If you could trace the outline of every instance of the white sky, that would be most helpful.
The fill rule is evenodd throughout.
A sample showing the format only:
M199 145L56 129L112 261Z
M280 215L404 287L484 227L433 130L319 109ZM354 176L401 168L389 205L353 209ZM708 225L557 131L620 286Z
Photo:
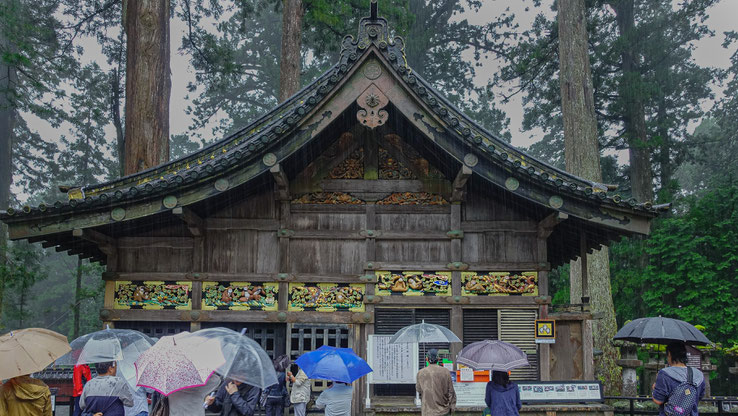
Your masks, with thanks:
M190 63L190 57L180 53L181 40L186 31L186 25L178 19L172 19L171 24L171 51L172 91L170 105L170 134L187 133L192 120L185 110L189 103L186 97L188 83L194 81L194 70ZM702 39L695 44L694 59L699 65L725 68L729 66L730 51L721 47L724 31L738 30L735 18L738 14L738 0L723 0L709 10L709 17L706 23L715 33L714 37ZM543 0L540 8L533 7L531 1L509 0L483 0L483 6L479 13L468 13L458 17L468 19L471 24L484 24L508 8L515 13L522 30L529 27L536 13L543 11L549 14L553 0ZM500 98L499 107L506 112L511 121L512 144L519 147L527 147L539 139L540 131L522 131L523 108L521 95L517 95L508 102L503 104ZM58 140L60 135L69 134L68 125L55 129L42 120L30 116L29 121L30 128L36 130L44 136ZM83 62L97 61L104 69L108 67L94 39L86 39L80 43L86 50L82 58ZM502 62L487 60L477 71L475 83L482 85L492 78ZM216 141L219 137L213 137L209 126L201 134ZM115 133L111 125L107 130L112 144L115 140ZM722 88L716 85L712 87L718 96ZM712 102L705 102L703 106L707 109L711 108ZM672 0L676 8L681 0ZM21 195L22 200L28 199ZM422 68L417 69L422 73ZM19 192L20 188L13 191Z

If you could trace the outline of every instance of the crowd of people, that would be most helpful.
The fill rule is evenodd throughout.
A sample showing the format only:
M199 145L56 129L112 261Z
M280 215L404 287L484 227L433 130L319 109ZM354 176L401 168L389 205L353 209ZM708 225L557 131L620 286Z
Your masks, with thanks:
M73 375L74 416L204 416L206 411L225 416L253 416L259 407L263 408L268 416L284 415L285 409L291 408L294 416L304 416L311 397L311 383L304 371L298 369L293 373L289 368L291 363L285 355L273 360L278 383L263 390L237 380L223 379L214 374L205 385L181 390L165 396L145 387L137 387L133 391L127 381L117 375L118 369L115 361L94 364L97 376L93 378L87 365L76 365ZM652 387L652 399L659 407L661 416L698 416L697 404L706 391L703 373L686 365L687 355L684 343L671 343L666 348L668 367L660 370ZM417 374L416 388L421 398L421 415L426 416L440 416L454 413L456 406L456 396L449 371L440 364L437 350L430 350L426 357L429 364ZM7 380L0 390L0 416L51 416L52 410L49 387L40 380L25 375ZM518 385L510 381L508 372L494 371L486 387L485 400L490 415L497 416L518 416L522 406ZM350 416L353 391L351 383L333 382L331 387L323 391L314 402L315 408L324 409L325 416ZM149 404L148 395L153 399Z

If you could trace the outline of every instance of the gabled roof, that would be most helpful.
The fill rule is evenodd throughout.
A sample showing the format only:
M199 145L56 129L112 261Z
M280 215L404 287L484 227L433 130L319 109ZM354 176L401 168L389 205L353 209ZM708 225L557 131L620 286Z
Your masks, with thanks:
M376 16L376 3L372 3L372 15L361 19L357 39L350 35L343 39L339 62L311 83L268 113L239 131L188 156L117 180L69 190L69 201L59 201L51 205L27 206L0 214L0 220L9 224L11 238L28 238L139 218L168 210L174 206L188 205L216 195L265 173L306 143L314 132L325 127L337 115L325 108L360 67L373 58L393 76L409 99L403 102L415 110L405 112L406 117L451 156L494 184L543 207L564 212L623 234L648 233L648 220L664 208L608 194L608 186L583 179L530 157L471 120L407 65L401 37L391 38L386 19ZM344 103L344 111L361 94L363 89ZM85 218L77 222L63 221L69 217ZM521 183L532 184L532 187L520 187ZM207 192L194 192L207 187Z

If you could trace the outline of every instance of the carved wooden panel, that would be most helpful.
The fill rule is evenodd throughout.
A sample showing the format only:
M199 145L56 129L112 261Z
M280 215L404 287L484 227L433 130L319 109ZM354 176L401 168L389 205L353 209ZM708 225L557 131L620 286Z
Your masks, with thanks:
M405 296L451 296L451 272L434 272L412 271L376 271L377 281L375 294L382 296L398 295Z
M329 312L342 311L363 312L365 309L363 302L365 287L363 284L340 284L320 283L316 284L294 283L290 283L289 303L288 310L293 311L310 311Z
M184 281L177 282L163 281L144 281L140 282L122 281L115 281L114 305L114 309L152 309L156 310L165 309L174 309L187 310L192 309L192 282Z
M487 295L521 295L538 296L538 276L537 272L518 272L514 273L504 272L482 272L475 271L471 272L462 272L462 295L466 296Z
M278 288L279 284L274 282L268 283L234 282L203 282L202 307L203 310L257 310L274 311L278 309Z
M361 124L372 129L386 123L388 119L388 112L383 109L390 101L386 96L375 84L371 84L357 99L356 101L360 109L357 113L357 118Z

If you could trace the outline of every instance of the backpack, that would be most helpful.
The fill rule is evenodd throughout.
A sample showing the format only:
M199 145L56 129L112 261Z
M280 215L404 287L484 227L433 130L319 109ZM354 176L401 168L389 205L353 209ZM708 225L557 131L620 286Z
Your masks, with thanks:
M698 390L693 380L693 371L691 367L687 367L687 380L678 385L671 393L667 401L664 405L664 413L668 416L678 416L691 415L692 408L694 407L698 400Z

